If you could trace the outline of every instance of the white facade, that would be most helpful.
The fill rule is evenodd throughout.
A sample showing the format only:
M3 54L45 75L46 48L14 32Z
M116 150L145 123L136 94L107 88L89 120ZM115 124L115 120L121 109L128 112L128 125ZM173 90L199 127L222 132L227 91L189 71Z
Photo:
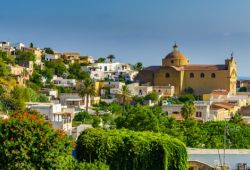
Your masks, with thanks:
M103 63L95 63L90 66L87 66L83 69L85 69L85 71L89 72L91 78L97 80L104 80L105 78L108 79L117 80L122 77L123 79L124 77L126 81L127 80L133 81L138 72L131 69L130 65L118 62L107 62Z
M60 102L61 104L66 106L70 108L83 109L85 109L87 104L87 97L81 98L83 97L80 97L78 93L61 93L60 96ZM91 103L92 99L93 98L89 97L88 104L89 107L91 107Z
M52 54L48 54L46 53L45 55L45 59L46 61L50 61L60 59L61 55L58 53Z
M35 110L39 112L44 115L47 120L49 120L53 121L53 115L59 113L63 112L62 111L62 109L61 104L48 103L32 102L27 102L26 105L27 108L33 110Z
M140 86L139 83L131 83L133 84L129 84L127 85L130 91L133 96L140 96L145 97L145 96L153 91L153 86Z
M21 50L24 46L25 48L25 44L21 43L12 43L11 46L17 50Z
M194 118L198 120L206 121L213 120L222 120L229 119L230 117L229 111L223 108L217 109L215 109L211 107L212 103L211 101L195 101L194 103L195 109ZM163 101L163 103L162 107L163 111L168 113L169 117L170 116L174 114L177 115L181 114L181 110L184 105L185 104L172 104L168 103L165 101Z
M28 109L37 111L43 115L44 115L46 120L47 120L51 123L53 128L58 129L64 130L66 132L70 133L70 132L72 128L72 121L74 117L74 113L72 111L70 112L69 113L67 109L65 113L64 110L61 105L62 104L48 103L32 102L28 102L27 101L26 106Z
M121 93L122 86L126 85L125 84L125 83L117 81L115 82L109 81L111 82L104 82L103 86L101 90L101 100L106 102L109 103L113 102L116 99L117 95L117 94Z
M164 96L172 97L174 94L174 86L168 85L170 86L153 86L143 85L139 85L139 83L132 83L127 85L129 89L133 96L140 96L144 97L150 93L154 91L155 92L161 97Z
M76 80L74 79L65 79L61 77L53 76L53 80L52 78L53 83L57 86L69 87L73 87L76 86Z
M0 47L10 47L10 42L5 41L1 41L0 43Z

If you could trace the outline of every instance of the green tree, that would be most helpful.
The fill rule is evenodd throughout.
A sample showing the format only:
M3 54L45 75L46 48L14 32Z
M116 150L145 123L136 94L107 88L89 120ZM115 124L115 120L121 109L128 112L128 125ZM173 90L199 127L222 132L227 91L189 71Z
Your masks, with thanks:
M247 92L247 88L245 87L240 87L239 92Z
M88 112L89 102L89 97L94 96L95 94L95 88L93 82L89 79L87 79L81 84L79 92L79 96L83 98L83 99L86 98L86 112Z
M156 93L158 92L154 92L154 91L150 93L145 96L145 100L147 100L158 101L159 97L160 96Z
M177 99L181 102L183 103L190 102L196 101L195 100L195 96L191 94L185 94L181 96Z
M75 64L70 64L69 67L69 75L70 73L69 77L72 78L74 78L78 80L83 80L88 79L90 78L88 73L82 70L81 65L78 63L73 63Z
M32 74L32 76L31 76L29 81L33 82L35 84L41 88L43 84L42 81L42 75L40 74L36 71L35 70Z
M54 54L54 53L53 49L49 48L50 47L45 47L44 49L45 53L50 54Z
M35 61L36 56L35 55L33 52L25 51L17 51L16 55L19 56L17 58L17 62L20 63L26 61Z
M43 72L42 70L42 74L46 79L46 83L50 83L53 77L55 70L52 68L46 68L48 67L44 68Z
M34 46L32 42L30 44L30 48L33 48Z
M123 85L120 93L118 94L117 95L118 102L123 105L123 115L125 111L125 106L129 103L130 103L132 99L131 94L131 93L128 88L128 86L124 85Z
M55 71L53 71L56 75L61 77L63 75L68 74L67 68L66 67L63 61L64 60L58 59L60 60L55 60L47 62L45 62L46 67L49 69L53 69Z
M0 167L4 169L55 169L58 163L58 157L65 157L71 154L72 146L72 141L68 138L66 134L61 131L57 131L52 128L44 119L39 116L25 112L26 113L18 113L6 120L0 120L0 141L3 145L0 145Z
M103 63L107 60L105 58L101 57L99 58L94 62L99 63Z
M144 65L140 62L139 62L134 65L134 69L138 71L142 70L143 66Z
M195 107L193 103L189 102L191 103L185 103L183 107L181 109L181 113L185 120L186 119L193 117L195 111Z
M89 119L93 120L92 119L91 115L88 115L90 114L84 111L82 111L80 112L79 113L75 115L74 120L75 121L80 121L84 123L85 123L86 120L91 120Z
M161 126L160 117L162 113L162 111L160 110L155 110L152 108L150 108L145 106L137 105L137 106L129 108L127 112L122 117L118 117L116 121L117 128L126 128L131 130L140 131L150 131L159 132Z
M115 58L116 57L112 54L111 54L107 56L107 59L112 63Z
M7 76L9 74L9 70L7 66L1 58L0 59L0 76Z

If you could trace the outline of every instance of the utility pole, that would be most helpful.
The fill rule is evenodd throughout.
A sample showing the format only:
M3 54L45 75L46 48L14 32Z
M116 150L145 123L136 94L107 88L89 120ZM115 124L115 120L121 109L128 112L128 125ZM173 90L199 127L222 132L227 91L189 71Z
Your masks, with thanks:
M227 124L225 123L227 123L225 120L224 134L224 145L223 149L224 149L223 161L223 165L225 168L226 164L225 158L226 156L225 155L226 147L226 143L227 137L226 139L227 131Z

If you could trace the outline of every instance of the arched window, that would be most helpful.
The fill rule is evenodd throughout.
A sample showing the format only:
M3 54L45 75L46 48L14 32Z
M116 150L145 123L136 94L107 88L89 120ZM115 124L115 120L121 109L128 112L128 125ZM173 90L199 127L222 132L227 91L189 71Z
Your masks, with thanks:
M190 78L194 78L194 73L190 73Z
M211 78L216 78L216 74L214 73L212 73L211 76Z
M174 60L171 60L172 65L174 62Z
M169 78L170 76L169 72L168 74L167 72L165 75L166 78Z
M204 78L205 76L204 72L203 74L202 72L200 75L201 78Z

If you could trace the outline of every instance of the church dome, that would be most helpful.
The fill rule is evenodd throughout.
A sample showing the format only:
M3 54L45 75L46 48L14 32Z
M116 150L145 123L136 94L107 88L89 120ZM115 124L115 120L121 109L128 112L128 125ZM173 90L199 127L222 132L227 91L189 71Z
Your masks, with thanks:
M184 55L178 50L178 46L175 44L174 43L173 50L171 53L167 54L165 58L164 58L162 62L163 64L163 66L178 66L187 65L189 62L185 55Z

